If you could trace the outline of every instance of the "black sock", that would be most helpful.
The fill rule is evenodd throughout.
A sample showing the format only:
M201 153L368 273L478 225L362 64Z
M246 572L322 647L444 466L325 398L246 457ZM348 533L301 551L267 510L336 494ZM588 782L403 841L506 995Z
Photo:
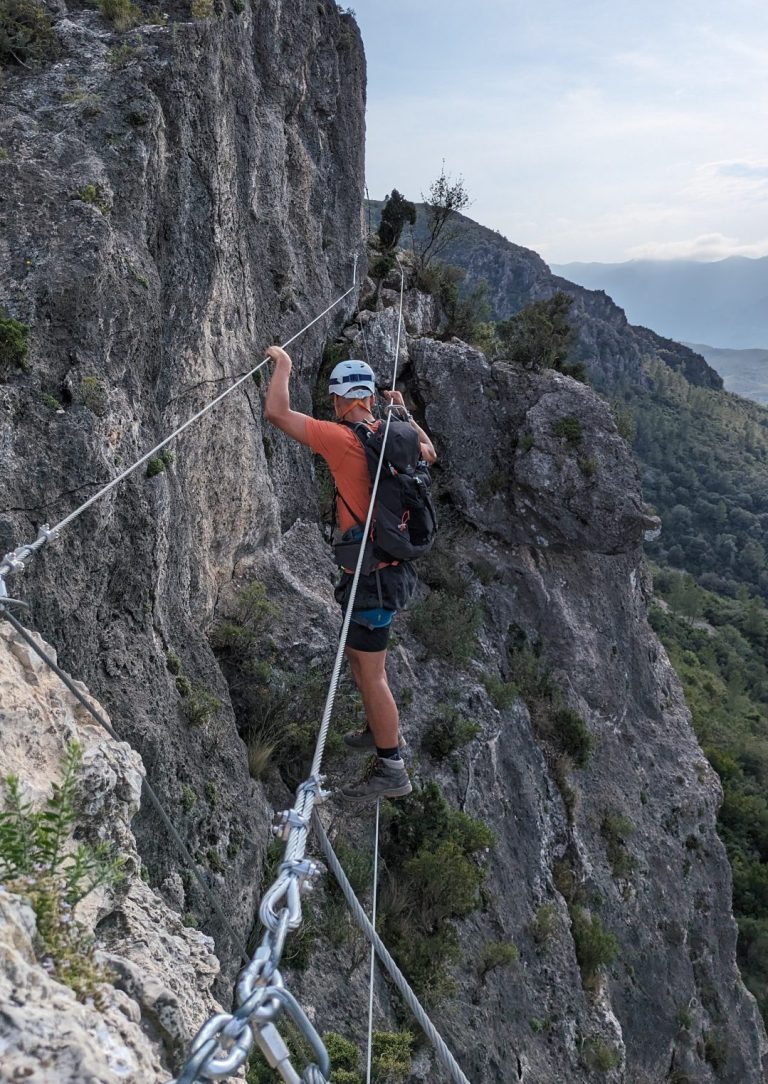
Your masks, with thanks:
M382 748L377 746L376 749L377 756L382 759L393 760L400 760L400 751L397 746L390 748Z

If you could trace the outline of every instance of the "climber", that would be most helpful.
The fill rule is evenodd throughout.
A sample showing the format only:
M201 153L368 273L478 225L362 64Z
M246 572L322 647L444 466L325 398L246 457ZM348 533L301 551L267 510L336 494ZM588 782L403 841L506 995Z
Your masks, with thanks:
M382 797L395 798L410 794L412 787L402 757L405 747L399 733L399 713L388 682L385 666L391 623L397 611L407 606L416 585L416 572L409 561L380 565L360 577L345 650L354 680L362 699L368 725L362 732L349 732L343 740L356 751L377 753L374 771L360 782L342 786L340 793L344 800L359 804ZM331 372L329 386L337 422L321 421L291 409L289 383L292 362L285 350L273 345L266 352L275 364L266 395L265 418L292 438L324 457L337 487L336 516L344 540L362 537L358 524L365 522L372 490L366 455L354 429L336 422L362 423L374 432L382 423L374 418L375 380L371 367L360 361L343 361ZM421 454L428 465L437 459L432 442L407 411L400 391L385 391L381 394L417 432ZM353 576L343 569L335 593L344 613Z

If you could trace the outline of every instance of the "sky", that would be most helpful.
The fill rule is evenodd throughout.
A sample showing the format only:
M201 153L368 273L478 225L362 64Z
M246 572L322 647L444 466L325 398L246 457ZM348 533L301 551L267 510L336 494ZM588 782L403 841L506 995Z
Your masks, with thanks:
M463 178L472 200L468 215L541 254L548 262L619 261L640 257L718 259L731 255L768 255L768 4L763 0L540 0L536 3L517 0L352 0L365 45L368 65L367 178L370 196L380 199L394 187L418 201L441 170Z

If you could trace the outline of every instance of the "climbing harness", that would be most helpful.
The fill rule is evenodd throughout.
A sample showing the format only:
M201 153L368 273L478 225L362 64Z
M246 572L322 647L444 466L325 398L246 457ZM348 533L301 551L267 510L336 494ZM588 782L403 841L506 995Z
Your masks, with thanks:
M322 1040L293 995L285 987L279 967L287 935L302 924L302 896L311 890L322 872L319 864L304 856L311 821L325 855L358 924L372 943L372 964L369 999L367 1080L370 1084L373 998L373 952L377 953L455 1084L469 1083L375 931L376 911L376 887L374 883L373 925L358 902L325 833L316 807L327 798L321 768L364 556L364 546L360 548L349 591L337 649L309 776L298 788L293 807L275 814L272 831L286 846L277 879L263 895L258 915L265 930L261 942L238 976L235 997L237 1008L231 1013L217 1013L201 1027L191 1044L189 1056L173 1084L188 1084L224 1080L242 1069L256 1043L269 1064L287 1084L330 1084L331 1063ZM43 525L36 540L7 553L0 563L0 612L108 733L120 741L115 731L7 609L11 602L5 584L6 575L23 570L26 561L87 509L268 363L266 358L52 528ZM291 1054L274 1021L285 1011L307 1041L315 1059L299 1075L291 1061ZM146 783L150 797L213 907L238 946L243 948L195 867L187 849L151 787ZM394 407L389 403L362 537L369 537ZM402 328L404 273L400 264L400 300L398 326L391 386L395 390ZM356 257L352 286L287 342L288 346L356 289ZM377 802L375 876L378 881L379 806Z

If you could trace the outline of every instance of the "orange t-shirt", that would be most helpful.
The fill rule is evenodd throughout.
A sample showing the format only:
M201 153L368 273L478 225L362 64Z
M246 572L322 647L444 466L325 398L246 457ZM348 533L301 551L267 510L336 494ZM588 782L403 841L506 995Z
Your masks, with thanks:
M371 491L371 484L366 455L356 434L347 426L337 423L307 418L306 423L307 440L311 449L324 458L331 472L338 491L363 525L366 519ZM340 530L344 532L357 525L342 501L337 498L337 519ZM377 429L381 422L368 426L373 430Z

